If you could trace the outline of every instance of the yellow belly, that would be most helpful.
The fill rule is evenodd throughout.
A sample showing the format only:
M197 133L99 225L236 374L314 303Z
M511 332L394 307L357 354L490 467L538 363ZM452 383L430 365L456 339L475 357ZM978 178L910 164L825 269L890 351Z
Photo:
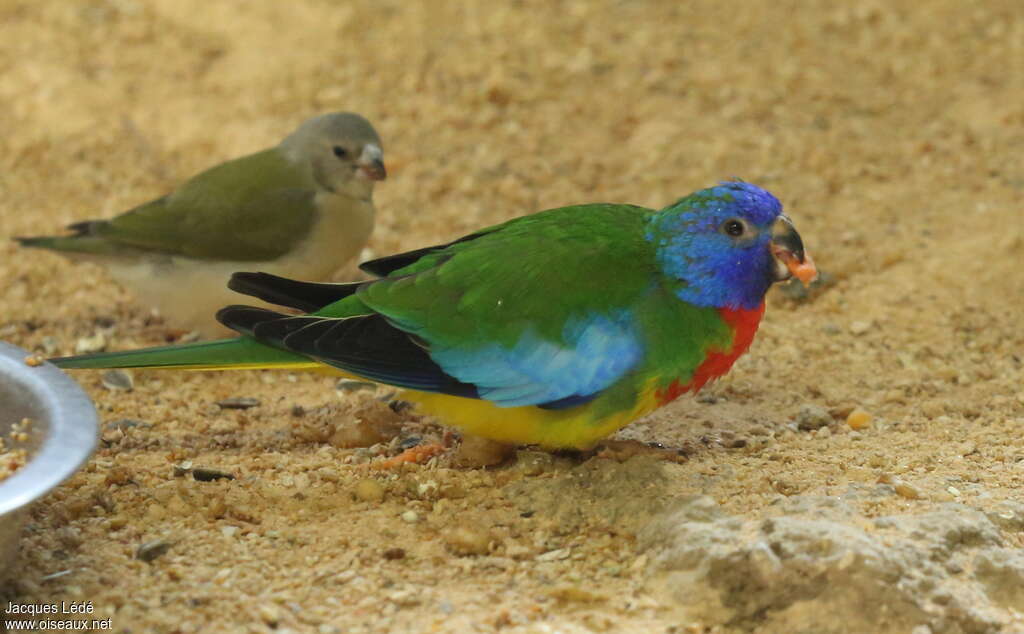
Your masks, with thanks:
M547 410L532 406L503 408L484 400L456 397L442 394L408 391L402 392L402 398L418 404L422 412L436 417L444 424L455 427L467 433L497 441L518 444L535 444L550 449L562 448L587 449L632 421L656 409L657 405L653 389L643 391L633 408L595 421L590 404L559 410Z

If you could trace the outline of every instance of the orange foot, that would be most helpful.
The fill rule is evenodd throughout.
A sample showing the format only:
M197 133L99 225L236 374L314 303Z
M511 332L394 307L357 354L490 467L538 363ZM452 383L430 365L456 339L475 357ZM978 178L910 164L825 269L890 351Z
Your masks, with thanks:
M448 448L443 444L438 443L434 444L423 444L412 447L393 457L380 461L366 464L364 467L375 470L389 470L398 468L402 465L408 463L422 464L426 462L431 458L444 452Z

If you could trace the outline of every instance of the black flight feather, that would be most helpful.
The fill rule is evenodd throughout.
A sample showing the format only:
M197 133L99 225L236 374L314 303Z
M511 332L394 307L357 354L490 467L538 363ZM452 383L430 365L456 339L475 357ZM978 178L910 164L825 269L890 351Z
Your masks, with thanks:
M261 299L269 303L298 309L307 312L313 312L353 294L364 282L343 283L339 284L298 281L262 272L235 272L228 283L228 287L234 291Z

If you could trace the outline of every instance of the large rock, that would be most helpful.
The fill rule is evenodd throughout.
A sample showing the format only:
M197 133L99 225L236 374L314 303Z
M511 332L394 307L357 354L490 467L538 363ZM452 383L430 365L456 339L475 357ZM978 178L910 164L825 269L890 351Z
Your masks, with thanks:
M1020 530L1024 507L1012 506L990 516L953 502L925 514L868 518L861 516L840 498L800 496L785 500L776 516L759 520L726 516L710 497L698 497L682 501L640 531L640 544L651 557L649 589L677 608L681 622L724 623L734 631L832 633L976 633L997 631L1015 620L1014 611L1024 610L1024 556L1004 541L1004 531Z

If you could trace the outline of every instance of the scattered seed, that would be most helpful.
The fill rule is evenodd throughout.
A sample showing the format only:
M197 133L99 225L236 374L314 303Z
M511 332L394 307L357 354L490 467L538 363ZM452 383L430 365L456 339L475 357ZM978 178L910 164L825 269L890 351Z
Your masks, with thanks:
M489 551L490 537L486 532L474 527L457 527L444 537L446 547L456 555L465 556L471 556L486 555Z
M131 391L133 388L133 379L130 373L120 369L113 369L105 371L101 378L102 384L108 389L115 391Z
M221 409L237 409L242 410L257 407L260 405L260 400L252 397L234 397L215 402Z
M234 480L235 476L230 473L211 468L203 467L194 467L192 471L193 478L198 481L207 482L224 479Z
M562 548L560 549L551 550L541 554L536 557L536 561L554 561L567 559L571 553L571 548Z
M194 342L199 340L202 334L197 330L193 330L183 334L174 341L176 343L181 344Z
M141 544L136 551L135 558L142 561L149 563L166 554L172 545L171 543L163 539L159 539Z
M401 514L401 519L408 523L415 523L419 521L419 514L412 510L407 510Z
M372 479L364 479L357 483L354 490L355 497L361 501L368 502L378 502L382 501L385 495L385 489L380 483Z
M873 416L869 413L858 408L849 413L846 419L846 423L851 429L860 430L867 428L873 420Z
M272 628L276 628L280 621L280 611L276 605L269 603L261 603L258 608L258 612L261 619L266 625Z
M866 333L873 328L872 322L863 320L856 320L851 323L849 328L851 333L858 336Z
M416 593L410 590L400 590L389 594L388 599L396 605L403 607L413 607L420 604L421 600Z

